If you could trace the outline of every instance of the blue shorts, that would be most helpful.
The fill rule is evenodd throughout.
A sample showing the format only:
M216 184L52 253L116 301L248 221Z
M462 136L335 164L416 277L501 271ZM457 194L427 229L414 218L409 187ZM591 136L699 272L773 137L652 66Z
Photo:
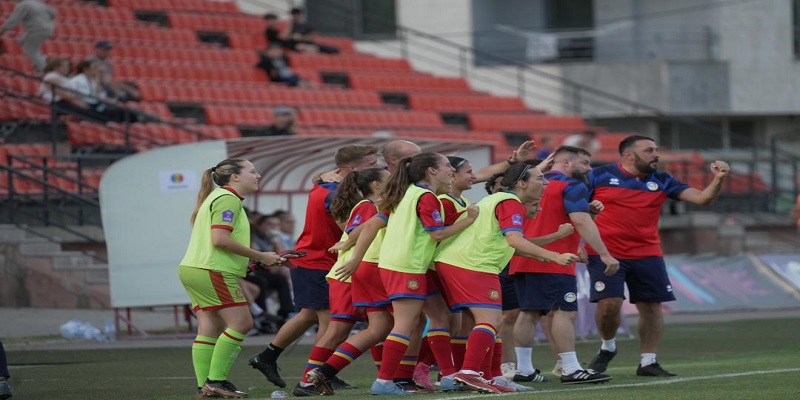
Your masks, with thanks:
M507 265L501 272L499 275L500 285L501 285L502 307L502 311L517 309L519 308L519 302L515 285L514 280L509 274L509 266Z
M299 309L326 310L330 309L329 300L329 287L326 276L329 271L308 269L301 267L290 269L292 282L295 306Z
M540 311L542 316L551 310L577 311L577 280L575 275L539 273L517 273L513 275L519 300L519 308L524 311Z
M666 267L663 257L656 256L630 260L618 259L620 267L617 273L610 277L604 274L605 266L598 256L589 256L589 262L587 266L591 281L590 301L594 302L606 298L625 298L623 285L627 284L631 303L643 302L648 303L660 303L676 300L673 291L672 286L666 271Z

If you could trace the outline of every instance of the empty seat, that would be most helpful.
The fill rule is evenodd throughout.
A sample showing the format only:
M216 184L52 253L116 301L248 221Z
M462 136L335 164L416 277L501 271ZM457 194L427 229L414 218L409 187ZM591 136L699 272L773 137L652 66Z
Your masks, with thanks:
M464 78L457 78L426 76L413 75L403 76L389 75L391 74L378 75L351 74L349 78L350 86L354 89L371 90L375 90L383 92L439 92L443 91L462 92L468 92L471 90Z
M527 132L547 130L552 131L578 131L585 130L587 126L584 120L579 117L570 116L528 115L479 114L474 113L467 116L472 130L491 130Z
M413 93L408 96L409 105L411 109L426 111L439 111L452 112L459 111L463 112L478 111L491 111L522 112L528 110L521 98L515 97L483 96L467 96L447 95L421 94Z

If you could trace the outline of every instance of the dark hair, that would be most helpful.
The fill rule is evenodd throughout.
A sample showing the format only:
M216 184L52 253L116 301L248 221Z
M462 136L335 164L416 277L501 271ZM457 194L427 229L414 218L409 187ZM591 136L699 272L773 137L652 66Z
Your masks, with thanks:
M90 67L94 62L93 60L85 59L79 62L76 67L76 72L77 74L84 73L84 71Z
M42 72L46 74L47 73L55 70L64 63L68 63L70 61L66 58L62 57L48 57L47 62Z
M379 168L371 168L360 171L355 171L348 174L339 185L331 202L330 211L336 221L346 221L351 211L359 201L373 194L372 192L371 183L381 180L384 170Z
M454 168L456 172L468 162L469 161L461 157L455 156L447 156L448 160L453 168Z
M268 13L263 16L263 17L265 20L269 20L273 19L277 20L278 18L278 16L276 14L272 13Z
M390 176L384 187L383 195L379 207L382 211L392 212L400 202L404 196L409 185L422 180L426 177L428 168L437 167L440 160L441 154L437 153L423 153L418 155L401 159L393 173Z
M337 167L344 167L357 162L369 155L376 154L379 152L379 148L375 146L363 145L350 145L339 148L334 157L334 161Z
M293 15L303 14L304 12L305 11L301 8L299 7L295 7L291 9L290 14Z
M192 214L190 222L193 225L199 210L202 204L211 192L214 190L215 186L224 186L228 184L233 174L240 174L243 168L242 163L246 160L242 159L227 159L222 161L215 166L204 171L201 180L201 186L198 193L196 206Z
M637 141L644 140L648 140L653 141L653 139L649 137L640 135L632 135L623 139L619 144L618 150L620 155L621 155L628 149L634 145Z
M530 160L526 160L511 166L505 171L501 185L502 186L510 190L514 187L517 182L522 181L526 181L530 176L530 170L535 167L543 161L542 159L534 159Z
M486 192L490 195L495 193L494 187L495 185L495 181L499 178L504 177L505 173L506 172L501 172L503 173L498 173L491 176L485 183L485 188Z
M591 153L584 149L578 147L562 145L554 150L554 157L562 153L569 153L574 156L579 155L585 155L591 158Z

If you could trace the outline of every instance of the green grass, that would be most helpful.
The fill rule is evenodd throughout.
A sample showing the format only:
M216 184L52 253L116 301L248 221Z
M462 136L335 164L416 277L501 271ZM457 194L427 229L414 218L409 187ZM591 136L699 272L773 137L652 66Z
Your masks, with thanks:
M619 354L607 372L615 377L611 382L601 385L564 386L559 383L535 384L536 392L510 394L505 397L573 400L579 398L619 400L624 399L800 399L800 318L694 324L675 324L667 326L659 357L660 363L671 371L680 374L677 378L644 378L634 376L639 354L637 340L622 340L618 342ZM12 369L15 399L144 399L167 400L192 398L195 383L190 358L190 342L183 348L105 350L9 351L8 356ZM262 349L246 345L230 374L230 380L255 399L269 398L272 391L277 389L247 365L247 358ZM362 389L338 392L338 396L350 399L376 399L367 392L377 373L368 355L361 358L339 376ZM309 351L309 346L299 346L279 360L289 393L298 379ZM546 345L537 345L534 350L534 362L545 372L552 368L554 359ZM451 394L438 393L414 396L423 399L454 398L462 399L485 398L489 395L458 393ZM598 349L598 341L578 343L578 357L586 363Z

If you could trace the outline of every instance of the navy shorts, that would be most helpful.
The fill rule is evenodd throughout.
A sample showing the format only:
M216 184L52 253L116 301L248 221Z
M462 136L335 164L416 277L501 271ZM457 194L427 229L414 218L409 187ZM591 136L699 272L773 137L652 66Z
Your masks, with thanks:
M308 269L301 267L290 269L292 282L295 306L299 309L326 310L330 309L329 300L329 287L326 278L328 271Z
M519 308L519 302L515 285L514 280L509 274L509 267L508 265L499 273L499 278L501 286L502 306L502 311L517 309Z
M540 311L543 315L552 310L577 311L577 280L575 275L539 273L518 273L513 275L519 300L519 308L524 311Z
M630 260L618 259L620 267L617 273L610 277L604 274L605 266L598 256L589 256L589 262L587 266L591 281L590 301L595 302L604 298L625 298L624 285L627 284L631 303L643 302L648 303L658 303L676 300L673 291L672 286L666 271L666 267L663 257L656 256Z

